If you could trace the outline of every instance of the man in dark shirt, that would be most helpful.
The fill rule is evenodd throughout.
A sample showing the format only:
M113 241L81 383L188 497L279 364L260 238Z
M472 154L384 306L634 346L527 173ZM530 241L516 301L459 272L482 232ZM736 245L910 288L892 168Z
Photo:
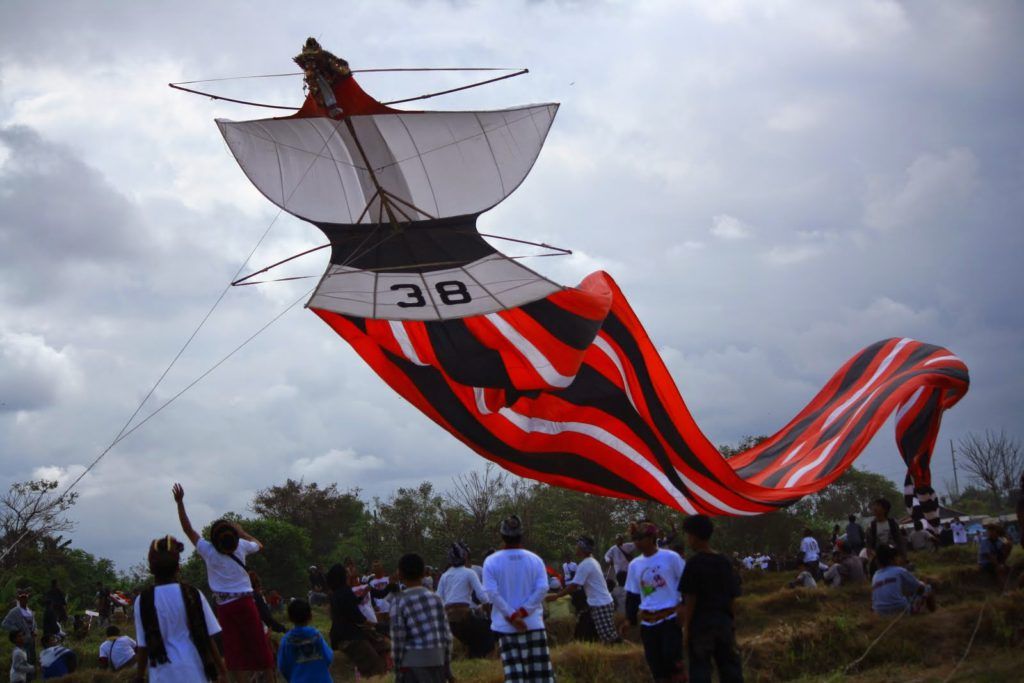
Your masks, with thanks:
M386 662L371 640L376 640L374 630L368 626L366 618L359 609L359 601L349 584L349 573L341 564L335 564L329 570L326 576L326 581L329 591L329 606L331 619L330 636L331 649L342 651L352 662L358 670L361 676L367 677L380 675L386 672Z
M705 515L691 515L684 520L683 528L687 544L694 552L688 560L678 588L684 599L684 631L689 661L689 683L710 683L712 679L712 659L717 667L721 683L742 683L742 665L735 639L733 616L733 601L740 593L739 579L728 559L712 550L709 543L713 530L713 522Z
M856 516L852 514L848 516L848 523L846 529L846 545L850 552L856 556L864 546L864 533L862 528L858 522Z

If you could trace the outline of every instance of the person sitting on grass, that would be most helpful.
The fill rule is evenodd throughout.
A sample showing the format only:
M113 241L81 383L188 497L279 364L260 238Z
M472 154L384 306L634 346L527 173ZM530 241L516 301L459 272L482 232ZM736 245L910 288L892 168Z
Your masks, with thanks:
M794 580L787 583L787 587L791 589L798 588L817 588L817 583L814 577L808 569L804 567L798 574Z
M1009 572L1007 562L1012 546L1008 540L1003 537L1003 530L999 525L991 523L984 526L985 533L979 544L978 563L982 572L996 580L1000 585L1004 583Z
M803 530L803 537L801 541L800 548L803 563L807 571L811 573L812 577L816 578L820 576L819 564L820 562L820 549L811 529L807 528Z
M155 584L143 590L134 604L134 616L136 635L138 641L136 678L154 683L174 683L226 679L227 671L218 647L212 638L222 630L204 595L195 587L179 582L180 555L185 546L171 535L151 541L147 559Z
M35 666L29 662L28 656L25 649L26 637L22 631L9 631L9 639L13 646L11 657L10 679L11 683L27 683L35 673Z
M42 643L44 647L39 654L42 680L59 678L75 672L78 662L76 654L71 650L60 645L58 637L52 634L43 637Z
M414 552L401 556L398 565L399 578L405 588L392 599L389 618L395 676L396 683L442 683L453 680L450 665L453 640L442 599L423 585L425 566L423 558Z
M683 623L684 637L689 663L689 683L710 683L712 679L712 659L717 667L721 683L743 683L742 664L736 644L734 629L733 602L740 594L740 581L729 560L712 549L709 542L714 528L712 520L705 515L691 515L684 520L683 527L687 545L695 551L687 561L678 588L684 599Z
M110 625L106 630L106 639L101 643L98 654L100 668L117 671L129 665L135 661L137 643L132 638L121 634L120 628L115 625Z
M309 625L312 620L312 611L308 602L297 599L290 602L287 609L288 618L295 626L282 637L278 652L277 665L281 673L289 683L329 683L333 680L329 671L333 656L333 652L317 629Z
M929 611L934 611L936 606L932 587L920 581L906 569L896 564L899 555L897 549L890 545L883 545L876 548L876 558L879 568L872 577L872 608L875 613L884 616L889 616L907 612L919 614L926 606Z

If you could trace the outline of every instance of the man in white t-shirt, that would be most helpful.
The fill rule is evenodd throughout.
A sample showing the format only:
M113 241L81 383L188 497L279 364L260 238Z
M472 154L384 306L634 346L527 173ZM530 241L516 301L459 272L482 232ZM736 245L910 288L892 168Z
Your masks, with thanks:
M247 556L262 550L262 544L246 532L237 524L224 519L217 520L210 526L211 541L201 538L193 528L184 507L184 490L180 484L174 484L173 491L180 523L183 531L205 563L208 583L214 597L219 622L222 628L221 641L227 668L238 681L250 679L254 673L261 672L269 680L274 679L276 667L269 642L255 602L252 585L245 562Z
M505 681L519 681L533 683L553 683L555 679L548 646L543 616L543 601L548 589L546 568L540 557L522 547L523 527L519 517L514 515L501 522L500 534L504 543L503 548L488 556L483 564L484 576L483 587L492 604L491 629L498 634Z
M953 534L953 542L957 545L968 544L968 536L966 527L958 517L952 522L951 527Z
M803 534L800 546L800 550L802 557L802 562L808 571L815 577L820 574L818 564L819 566L820 551L819 544L813 536L813 532L809 528L805 528Z
M608 578L614 579L620 572L627 572L630 561L636 552L636 547L634 543L626 542L624 535L618 535L614 545L605 552L604 559L605 563L608 564Z
M489 620L475 609L475 603L484 604L488 603L487 595L476 573L470 567L466 566L469 561L469 548L463 542L455 542L450 548L447 556L450 567L442 574L437 584L437 593L444 604L452 635L466 646L471 658L485 657L493 650L494 642L489 626Z
M122 634L116 625L111 625L106 630L106 639L101 643L98 653L100 668L118 671L135 661L137 643L131 638Z
M567 556L564 560L562 565L563 573L563 580L565 584L569 584L572 580L578 568L578 564Z
M592 538L584 536L577 538L576 555L579 561L571 581L558 593L547 596L546 600L551 601L572 593L582 588L586 597L587 611L580 613L579 618L582 621L587 618L591 619L599 638L606 643L614 643L621 642L622 638L615 626L615 602L607 586L607 581L599 563L593 556L595 543Z
M686 563L679 554L673 551L658 548L656 540L658 536L658 529L652 522L642 521L631 525L632 537L637 549L641 554L630 562L626 585L627 595L627 616L631 623L640 623L646 661L655 680L668 682L679 679L683 672L683 633L678 613L681 603L679 586Z
M204 595L194 587L178 582L180 554L185 547L171 535L151 542L148 557L149 568L154 577L154 586L144 590L134 604L134 619L138 642L137 661L137 679L153 683L200 683L220 677L226 679L227 671L213 636L222 631Z

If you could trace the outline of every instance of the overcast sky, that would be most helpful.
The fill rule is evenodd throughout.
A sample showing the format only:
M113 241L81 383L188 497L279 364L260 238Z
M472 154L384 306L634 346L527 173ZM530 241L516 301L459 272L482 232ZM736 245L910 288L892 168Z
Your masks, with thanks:
M283 3L3 3L0 7L0 486L32 477L73 478L106 447L273 220L277 210L248 183L227 150L212 120L264 118L268 111L217 102L167 89L168 81L285 72L308 34L358 67L413 66L527 66L530 75L428 102L431 107L483 109L554 100L562 105L536 167L517 193L481 220L488 231L570 247L574 257L536 260L530 265L568 285L601 268L617 278L668 363L698 423L716 444L775 430L787 423L851 354L882 337L909 336L949 347L972 369L972 391L945 419L933 468L937 484L952 479L948 443L971 430L1001 429L1022 437L1024 193L1024 7L1014 2L665 2L321 2L300 10ZM254 491L295 476L379 495L428 478L440 485L483 461L391 392L325 324L298 305L202 382L110 452L78 487L76 544L126 567L140 559L149 538L178 530L169 485L184 482L197 524L246 506ZM158 407L309 289L301 282L232 289L142 412ZM316 228L285 216L278 219L246 270L324 242ZM463 84L475 74L365 75L360 82L382 100ZM207 84L230 97L298 105L302 81L293 77ZM880 433L858 464L902 481L901 464L889 426ZM327 261L323 251L295 265L287 274L319 275Z

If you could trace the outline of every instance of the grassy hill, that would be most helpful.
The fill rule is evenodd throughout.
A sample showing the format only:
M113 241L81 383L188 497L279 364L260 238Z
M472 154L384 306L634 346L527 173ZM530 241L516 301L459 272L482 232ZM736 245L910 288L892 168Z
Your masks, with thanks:
M774 573L745 573L743 597L737 601L737 635L743 655L745 680L766 683L785 681L925 682L946 680L972 643L952 681L1013 682L1023 680L1024 591L1015 590L1005 593L978 574L972 548L951 548L935 553L922 553L913 557L917 575L935 586L940 607L935 613L902 617L897 624L871 614L869 587L789 590L784 585L792 576ZM614 683L649 680L640 645L634 642L612 647L570 641L574 622L564 601L557 602L548 623L558 680L564 683ZM496 683L503 679L498 659L472 661L457 659L453 671L460 682ZM101 637L97 634L74 646L87 666L93 662ZM86 668L72 679L80 681L130 680L131 673L115 676ZM351 667L342 655L338 657L334 669L336 681L353 680ZM318 609L315 623L325 633L329 626L327 614ZM1011 564L1024 564L1019 546L1011 558ZM9 644L2 645L4 667L9 660ZM372 683L383 683L392 677L371 678ZM869 647L888 627L888 631L869 651ZM845 675L844 669L863 656Z

